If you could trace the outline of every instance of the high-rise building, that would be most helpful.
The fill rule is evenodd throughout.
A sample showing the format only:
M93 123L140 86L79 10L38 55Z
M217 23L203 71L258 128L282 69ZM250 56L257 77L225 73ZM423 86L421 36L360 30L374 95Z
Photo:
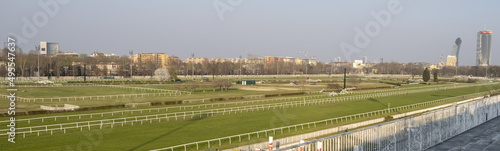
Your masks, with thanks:
M50 42L42 42L44 41L40 42L40 48L39 46L40 55L52 56L56 56L59 52L59 45L58 43Z
M367 56L365 56L362 58L363 62L364 63L368 63L368 61Z
M492 31L490 30L483 30L485 31L480 31L478 32L477 49L476 54L477 52L476 62L476 66L488 66L490 65L491 57L491 45Z
M168 68L168 55L164 53L141 53L137 54L132 56L132 57L134 64L142 66L145 66L149 64L147 63L151 63L154 65L159 68Z
M456 61L456 65L454 65L458 67L459 63L459 53L461 45L462 42L460 38L457 38L454 45L453 44L451 56L455 56Z

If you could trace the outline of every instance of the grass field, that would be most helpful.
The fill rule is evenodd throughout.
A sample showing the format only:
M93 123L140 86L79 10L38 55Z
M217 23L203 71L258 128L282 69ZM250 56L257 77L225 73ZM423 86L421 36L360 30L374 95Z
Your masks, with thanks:
M486 91L496 89L500 89L499 85L492 86L481 86L410 94L352 101L279 109L261 111L226 115L216 115L212 117L196 118L176 121L147 123L143 125L126 125L123 127L109 128L86 130L68 130L65 135L58 131L52 135L49 133L45 133L38 136L34 134L27 135L25 139L20 136L16 138L16 144L11 144L6 141L0 141L0 147L15 150L31 150L35 148L38 150L77 150L81 149L106 150L146 150L166 147L180 144L209 139L244 133L277 127L302 123L383 109L387 108L388 102L394 107L462 95ZM202 98L216 95L235 96L248 95L258 93L278 93L271 91L257 91L231 90L227 92L207 92L206 95L202 93L191 96L180 96L182 97L191 98L195 96ZM276 136L276 138L327 128L332 126L320 126L303 131L282 134ZM259 139L252 139L252 141L244 141L240 145L259 141ZM265 85L261 87L285 87L278 85ZM427 87L424 85L412 86L415 87ZM34 116L20 117L23 118L36 117ZM232 145L224 145L225 149ZM90 102L84 102L84 104L93 104ZM74 114L72 113L58 113L61 114ZM215 141L213 145L218 146Z
M118 94L127 94L150 93L159 93L151 91L143 90L135 90L116 88L107 87L91 86L87 86L83 87L35 87L19 88L16 96L27 98L47 98L68 97L91 96L113 95ZM7 92L3 92L0 94L6 95L9 93Z

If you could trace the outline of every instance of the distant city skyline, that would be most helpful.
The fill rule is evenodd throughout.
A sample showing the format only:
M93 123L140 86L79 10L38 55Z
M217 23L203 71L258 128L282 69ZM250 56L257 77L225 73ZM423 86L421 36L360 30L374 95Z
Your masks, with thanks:
M282 0L272 1L241 1L237 4L219 0L189 2L185 1L120 1L116 0L106 1L1 1L0 6L1 20L5 22L0 30L0 37L5 37L2 42L11 34L19 38L19 46L26 52L33 49L43 41L59 43L59 51L91 54L96 51L109 54L128 55L129 49L136 53L164 53L188 59L193 52L197 57L216 58L236 58L250 53L262 56L275 56L305 58L299 51L309 51L308 56L315 56L318 61L329 62L340 57L342 61L362 60L366 55L370 62L384 58L384 62L425 62L435 64L441 61L440 57L449 53L451 42L459 36L462 41L458 62L462 65L476 65L476 55L477 31L486 29L494 31L500 29L500 20L495 19L500 12L500 1L489 0L477 2L473 1L416 1L402 0L380 1L286 1ZM493 38L491 44L491 65L500 65L500 55L498 51L500 40ZM360 49L351 54L342 51L342 42L355 46ZM366 45L356 45L356 39L360 30L362 36L369 37L369 42L362 42ZM390 12L388 19L386 12Z

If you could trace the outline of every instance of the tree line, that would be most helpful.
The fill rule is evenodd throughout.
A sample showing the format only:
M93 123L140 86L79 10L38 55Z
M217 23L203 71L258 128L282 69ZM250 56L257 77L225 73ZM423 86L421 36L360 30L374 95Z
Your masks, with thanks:
M429 64L425 63L403 63L393 62L368 64L361 68L353 68L352 64L348 63L333 63L319 62L315 65L307 64L296 64L293 62L278 62L269 64L251 60L246 63L240 62L232 62L228 61L224 62L209 61L195 64L172 60L168 59L168 70L173 77L179 76L202 75L270 75L292 75L309 74L343 74L345 67L348 74L403 74L407 75L420 76ZM131 75L138 76L153 76L155 70L162 66L150 61L143 63L132 64L132 60L127 56L110 56L99 55L92 57L85 54L81 54L77 57L73 56L58 56L50 57L41 55L39 56L37 51L31 49L28 53L24 53L22 49L18 48L16 52L16 72L18 77L35 77L39 67L40 72L40 76L51 76L55 77L64 76L83 76L84 74L90 76L100 76L107 75L111 69L103 68L98 68L98 64L103 64L114 63L117 67L116 71L111 75L127 77ZM500 77L500 66L481 67L471 66L459 66L458 68L454 67L445 67L441 68L439 74L443 76L465 75L470 76L481 76ZM2 48L1 52L0 62L6 61L7 48ZM0 75L5 77L7 72L6 65L0 65ZM132 66L133 73L130 71Z

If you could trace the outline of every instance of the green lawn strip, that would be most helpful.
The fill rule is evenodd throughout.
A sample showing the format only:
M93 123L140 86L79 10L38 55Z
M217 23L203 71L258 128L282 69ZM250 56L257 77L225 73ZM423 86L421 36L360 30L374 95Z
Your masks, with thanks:
M153 102L162 102L174 99L177 101L184 99L204 99L208 97L196 95L187 96L183 96L176 96L175 98L169 97L159 97L137 98L113 99L111 100L107 99L91 101L78 101L68 102L64 101L60 102L44 103L35 103L17 102L16 107L18 107L17 112L23 112L19 107L30 106L34 108L39 109L39 105L57 105L61 106L65 103L68 103L77 105L81 105L81 107L89 107L103 105L107 104L110 105L122 104L134 102L144 102L148 101ZM257 99L253 98L237 100L219 101L204 103L175 104L158 106L143 107L133 108L125 108L96 110L84 111L66 112L47 114L30 115L24 116L19 116L19 118L29 118L47 116L65 115L76 114L81 114L94 113L115 111L124 110L142 109L153 108L171 107L182 106L186 106L202 104L226 103L246 101L261 100L274 99L295 97L316 96L321 94L304 94L302 95L297 95L274 97L270 97ZM235 92L230 91L226 92L216 92L211 95L216 95L219 97L235 97L242 96ZM281 94L283 93L271 92L261 92L264 94ZM8 118L6 117L0 117L0 120Z
M302 100L302 98L297 99L292 99L284 101L279 101L263 103L245 104L221 106L220 107L216 106L212 107L202 108L199 109L195 107L193 108L189 108L180 110L179 108L171 108L166 111L163 109L157 110L153 108L149 108L151 112L147 110L140 112L142 111L126 112L122 114L120 113L114 113L112 117L110 114L102 115L92 115L91 119L89 115L84 115L80 117L70 117L69 119L60 117L56 119L57 118L48 118L44 119L44 122L41 122L41 119L31 120L29 125L27 121L19 121L19 119L23 119L41 117L48 117L44 114L38 115L23 116L18 119L17 127L25 127L41 125L46 125L55 124L76 122L101 120L122 118L134 116L142 116L158 114L164 114L176 112L186 112L202 110L206 110L244 106L264 104L280 103L298 101ZM65 113L49 114L51 116L78 115L75 113L82 114L87 114L93 112L76 112L70 113L69 111ZM182 104L180 105L173 105L168 107L176 107L176 106L180 107L185 106L192 105L194 104ZM0 120L8 120L8 117L2 117ZM257 101L255 100L245 99L247 100L239 100L242 101ZM309 96L318 96L316 95L302 95L302 97ZM277 97L276 99L283 98L287 98L285 97ZM121 110L108 110L111 111L123 111ZM229 102L222 102L225 103L231 103ZM142 109L148 109L147 107ZM216 103L221 103L219 102L213 102ZM234 100L230 102L235 102ZM182 115L181 113L177 115ZM137 109L133 108L132 110Z
M110 87L90 86L81 86L77 87L20 87L16 93L16 97L31 98L50 98L69 97L92 96L117 95L115 94L129 94L152 93L161 93L159 92L150 91L144 90L137 90L117 88ZM7 95L9 93L5 91L6 92L2 92L3 95Z
M55 100L52 102L38 102L40 101L30 103L26 102L22 102L18 101L16 105L18 108L17 112L23 112L27 111L40 110L40 105L47 105L56 106L54 105L62 106L66 103L69 104L78 105L81 107L90 107L112 105L120 105L128 103L153 102L161 102L176 101L193 99L216 98L224 98L239 97L249 95L274 94L294 93L299 91L278 91L280 92L272 91L254 91L234 90L224 91L222 92L218 90L216 92L208 91L206 92L198 92L191 95L186 95L186 94L174 96L160 96L152 97L154 96L146 97L130 97L115 99L106 99L79 101L61 101ZM0 102L0 106L8 106L8 101ZM8 109L2 108L0 112L6 112ZM20 97L24 97L21 93L16 95ZM62 93L57 91L52 93Z

